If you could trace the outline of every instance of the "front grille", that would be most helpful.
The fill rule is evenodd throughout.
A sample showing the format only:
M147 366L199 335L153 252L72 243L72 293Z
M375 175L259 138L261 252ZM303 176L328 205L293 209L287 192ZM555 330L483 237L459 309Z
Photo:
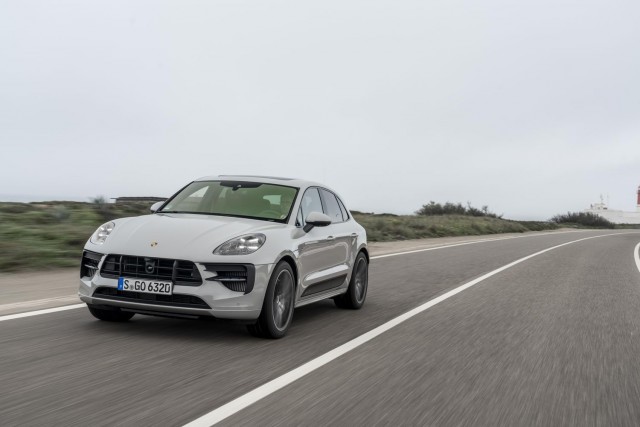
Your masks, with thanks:
M130 256L112 254L107 256L102 266L100 273L103 277L116 278L123 276L134 278L164 281L172 281L174 284L182 286L200 286L202 283L202 279L196 265L190 261L159 258Z
M151 294L129 291L121 291L116 288L104 287L98 287L94 293L94 296L105 299L130 302L137 302L156 305L206 309L211 307L198 297L190 295L176 294L171 295Z
M80 277L92 279L97 271L99 263L102 257L102 254L97 253L89 251L84 251L81 262Z
M250 264L204 264L206 272L213 272L215 276L205 279L208 281L216 281L221 283L230 290L237 292L249 293L253 289L255 278L255 267Z

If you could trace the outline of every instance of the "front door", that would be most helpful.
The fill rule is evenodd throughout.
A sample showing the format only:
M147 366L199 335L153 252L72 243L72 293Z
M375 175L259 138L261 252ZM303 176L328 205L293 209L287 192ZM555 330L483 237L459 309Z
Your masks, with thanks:
M333 202L323 193L325 190L313 187L307 190L303 196L298 214L298 223L304 227L304 219L312 212L321 212L330 216L335 223L325 227L315 227L301 237L298 245L300 268L301 287L298 291L298 296L304 298L339 287L345 283L349 272L349 262L353 237L345 232L347 228L342 223L342 215L339 222L332 217L333 206L337 204L334 197Z

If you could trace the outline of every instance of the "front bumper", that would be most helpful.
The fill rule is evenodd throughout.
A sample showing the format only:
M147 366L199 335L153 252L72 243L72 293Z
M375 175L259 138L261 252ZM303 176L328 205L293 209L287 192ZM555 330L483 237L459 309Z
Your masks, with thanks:
M270 275L274 266L273 264L255 265L255 276L253 288L249 293L237 292L231 290L218 281L208 280L216 275L207 269L205 264L195 263L203 280L201 286L182 286L175 283L173 289L174 301L154 301L131 297L133 293L127 294L117 291L118 278L100 276L100 269L105 258L103 255L96 272L93 277L85 276L80 278L79 296L82 301L88 304L103 306L118 307L145 314L172 315L191 317L196 316L204 316L228 319L253 320L259 317L262 307ZM191 299L183 296L193 296L204 302L197 307L192 304L184 304Z

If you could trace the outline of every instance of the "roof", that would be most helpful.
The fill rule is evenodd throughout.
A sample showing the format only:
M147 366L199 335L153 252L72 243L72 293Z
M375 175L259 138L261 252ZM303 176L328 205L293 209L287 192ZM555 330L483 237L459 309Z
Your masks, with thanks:
M207 176L196 179L196 181L226 180L253 182L258 182L277 185L283 185L301 188L312 186L318 186L328 188L327 186L316 182L292 178L246 175L219 175L217 176Z

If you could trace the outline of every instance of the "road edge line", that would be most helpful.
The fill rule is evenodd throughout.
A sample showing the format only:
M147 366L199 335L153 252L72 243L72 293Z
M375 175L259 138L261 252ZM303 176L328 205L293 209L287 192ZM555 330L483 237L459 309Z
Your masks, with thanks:
M76 304L57 307L32 311L13 314L0 316L0 322L10 320L29 317L40 315L70 310L79 308L87 306L83 303L79 303L81 304Z
M570 230L572 231L550 232L544 232L535 234L515 236L509 236L490 238L475 240L468 240L461 242L425 248L416 249L386 254L377 255L369 257L371 260L376 259L398 256L411 254L435 250L481 243L526 238L544 236L556 234L577 233L583 232L588 230Z

